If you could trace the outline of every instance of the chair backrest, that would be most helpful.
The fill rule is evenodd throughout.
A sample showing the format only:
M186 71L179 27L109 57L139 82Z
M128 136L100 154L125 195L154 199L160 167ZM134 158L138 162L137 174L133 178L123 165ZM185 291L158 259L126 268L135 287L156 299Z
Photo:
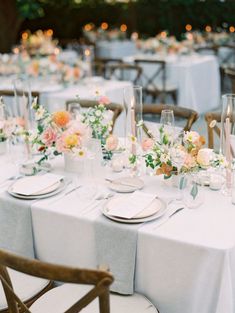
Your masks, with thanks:
M160 82L161 86L161 91L164 92L166 91L166 78L167 80L166 73L166 62L162 60L157 60L139 59L135 59L135 64L141 67L145 66L143 65L151 66L151 72L148 70L142 72L141 82L143 86L143 90L147 90L149 89L153 90L158 91L158 87L157 82Z
M95 58L92 64L93 72L96 75L101 76L105 78L107 78L106 75L106 68L107 66L113 64L111 65L119 64L123 63L122 59L110 58Z
M86 294L68 309L65 313L74 313L79 312L97 297L99 297L99 303L100 313L109 313L109 287L113 280L113 276L106 271L81 269L52 264L24 258L2 250L0 250L0 277L7 300L9 312L12 313L19 313L19 307L21 312L30 313L30 311L15 293L7 269L8 267L20 272L33 276L68 283L93 285L94 287Z
M230 64L235 62L235 46L233 45L227 44L223 44L218 47L218 55L220 63L221 64Z
M66 101L66 110L67 110L71 112L78 107L87 108L96 106L100 103L98 101L90 100L71 99L71 100ZM113 123L113 128L111 129L114 129L114 126L117 118L121 113L123 109L123 107L119 104L114 103L110 103L110 104L105 105L107 109L113 111L113 115L112 119Z
M106 78L110 79L114 78L118 80L127 80L133 82L134 85L137 85L139 83L142 73L142 69L140 66L136 65L129 64L125 63L119 63L121 64L109 65L110 64L107 65L105 70L106 72Z
M198 53L204 55L216 55L217 57L218 53L218 47L214 45L209 45L211 46L204 46L198 47L194 50Z
M235 69L233 68L227 68L225 71L226 76L230 79L231 85L232 93L235 93Z
M217 136L220 137L220 133L221 131L217 123L221 123L221 112L209 112L205 114L205 119L207 124L208 140L208 148L214 149L214 134L215 132ZM214 121L216 121L216 123L211 123Z
M159 106L158 104L154 105L144 104L143 109L143 116L148 114L157 115L161 115L162 110L173 110L174 114L175 115L173 116L180 117L186 120L186 123L183 129L185 131L190 131L192 126L194 123L198 118L198 113L194 110L182 107L170 105L160 104ZM151 137L151 131L149 134L147 126L144 123L144 130L146 134L150 137Z

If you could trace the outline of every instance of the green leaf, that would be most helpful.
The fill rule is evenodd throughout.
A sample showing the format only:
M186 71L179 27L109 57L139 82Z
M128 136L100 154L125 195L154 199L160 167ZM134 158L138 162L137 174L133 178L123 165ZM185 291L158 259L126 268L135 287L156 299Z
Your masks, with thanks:
M186 187L187 181L186 177L184 176L183 176L180 178L179 189L182 190Z
M196 183L194 181L193 186L190 193L194 200L195 200L196 196L197 198L198 192L198 187Z

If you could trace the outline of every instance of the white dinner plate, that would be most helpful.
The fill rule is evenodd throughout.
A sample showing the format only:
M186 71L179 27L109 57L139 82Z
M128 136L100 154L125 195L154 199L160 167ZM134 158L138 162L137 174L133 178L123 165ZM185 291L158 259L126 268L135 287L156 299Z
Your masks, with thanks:
M123 195L121 196L116 196L105 203L102 209L102 213L107 217L112 220L123 223L140 223L144 222L151 221L160 217L165 214L167 207L167 206L166 202L161 199L157 198L145 209L134 217L130 219L129 219L118 217L113 216L109 214L109 211L114 201L120 201L120 199L122 199Z
M18 194L11 191L12 185L8 188L7 192L11 195L16 198L28 200L39 199L47 198L55 195L59 193L64 190L67 185L64 179L60 180L62 181L59 181L56 189L53 188L52 187L50 192L48 192L49 188L48 188L46 193L41 194L27 195ZM55 186L55 184L51 186Z
M109 183L109 188L114 191L121 193L127 193L134 192L134 191L142 189L144 186L144 182L140 179L136 177L124 177L116 179Z

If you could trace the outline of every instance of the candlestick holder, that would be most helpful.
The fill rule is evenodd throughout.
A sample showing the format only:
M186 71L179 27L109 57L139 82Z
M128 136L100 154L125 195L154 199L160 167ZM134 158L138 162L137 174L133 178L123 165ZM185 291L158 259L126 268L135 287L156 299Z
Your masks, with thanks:
M143 109L142 98L142 86L132 86L124 88L124 97L125 119L125 150L129 157L130 162L133 174L138 172L138 157L140 154L140 144L142 140L142 123L143 119L142 114Z
M226 196L231 196L232 192L232 164L234 156L235 148L235 130L234 126L235 118L235 94L226 94L222 96L222 103L223 107L221 117L221 123L220 146L220 153L224 154L226 158L227 163L226 170L226 176L225 183L222 189L222 193Z

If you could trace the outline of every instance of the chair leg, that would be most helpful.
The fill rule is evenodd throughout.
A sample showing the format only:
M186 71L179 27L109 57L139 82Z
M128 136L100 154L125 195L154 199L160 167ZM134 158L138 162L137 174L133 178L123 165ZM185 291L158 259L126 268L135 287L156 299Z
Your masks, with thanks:
M173 100L174 104L177 105L177 91L173 91L171 95Z

